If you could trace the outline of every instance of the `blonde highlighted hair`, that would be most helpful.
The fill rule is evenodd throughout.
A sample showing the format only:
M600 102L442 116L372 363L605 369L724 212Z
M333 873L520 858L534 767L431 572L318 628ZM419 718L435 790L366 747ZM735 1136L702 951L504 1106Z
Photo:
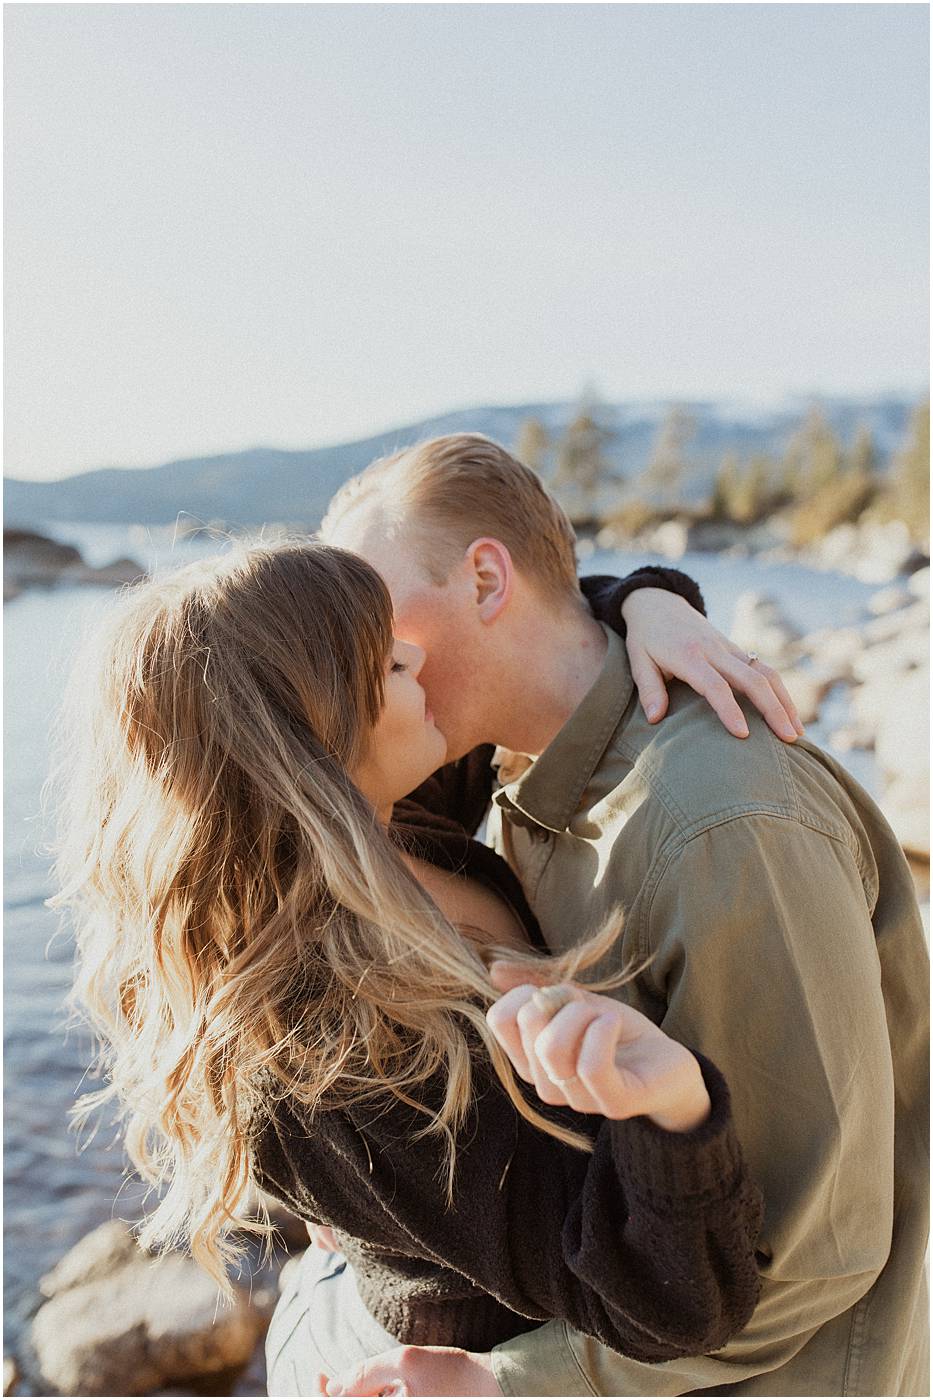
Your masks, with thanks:
M55 904L69 910L78 947L71 1010L91 1022L100 1039L99 1070L108 1082L71 1109L75 1126L108 1101L117 1100L130 1158L146 1182L166 1191L138 1234L144 1248L185 1244L230 1298L227 1266L239 1256L231 1228L272 1239L268 1213L251 1214L250 1139L278 1097L289 1096L312 1112L391 1096L424 1112L424 1132L446 1140L449 1198L453 1196L457 1132L470 1105L473 1055L484 1049L518 1113L547 1132L585 1150L589 1143L543 1118L526 1101L484 1017L495 996L480 947L449 923L408 869L348 773L364 751L383 702L383 681L392 643L390 598L380 577L357 556L314 542L238 544L228 554L129 589L76 668L61 728L61 820ZM613 927L562 959L527 958L549 980L568 980L606 954L618 931ZM427 1082L438 1073L445 1088L440 1109L425 1107Z
M517 567L555 603L582 605L577 572L575 532L566 514L535 473L494 441L480 434L454 434L430 439L376 462L345 484L333 499L320 529L325 539L346 515L361 508L378 511L387 533L404 533L417 544L418 556L432 582L443 584L471 541L484 536L494 537L507 546Z

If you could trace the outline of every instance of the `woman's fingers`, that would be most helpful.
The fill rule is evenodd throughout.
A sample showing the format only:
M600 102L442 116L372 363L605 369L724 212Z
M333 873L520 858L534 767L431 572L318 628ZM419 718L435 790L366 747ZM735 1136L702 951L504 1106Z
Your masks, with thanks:
M721 663L723 673L735 689L746 695L760 712L774 733L783 740L792 741L804 733L797 710L778 673L770 667L759 661L750 664L745 657L724 657Z
M749 734L747 722L729 684L719 669L704 656L693 654L678 676L694 690L705 698L727 730L737 738L747 738Z
M567 1102L563 1090L550 1078L541 1062L538 1052L537 1041L542 1034L562 1013L563 1008L555 1012L539 1005L535 993L523 1003L517 1014L517 1021L529 1077L540 1099L547 1104L557 1105Z
M487 1022L520 1077L533 1083L531 1071L525 1052L517 1018L521 1007L531 1000L536 988L526 982L505 993L486 1013Z
M576 1065L580 1045L588 1026L601 1012L605 999L593 996L581 988L571 987L573 999L555 1012L536 998L536 986L525 984L506 993L487 1013L488 1023L520 1076L533 1085L541 1101L553 1105L569 1105L582 1112L592 1112L596 1109L577 1074Z
M582 1039L578 1061L578 1071L581 1082L596 1107L594 1111L613 1118L624 1118L638 1112L635 1087L625 1070L616 1064L616 1050L622 1029L621 1018L605 1013L592 1021Z
M579 1059L582 1043L590 1025L603 1014L594 1002L580 999L573 1002L560 1010L538 1035L534 1044L534 1053L547 1080L557 1088L561 1095L560 1102L566 1103L578 1111L588 1113L600 1111L580 1074Z
M656 723L663 717L668 707L669 699L663 673L644 648L637 645L633 640L629 646L630 667L641 705L649 722Z

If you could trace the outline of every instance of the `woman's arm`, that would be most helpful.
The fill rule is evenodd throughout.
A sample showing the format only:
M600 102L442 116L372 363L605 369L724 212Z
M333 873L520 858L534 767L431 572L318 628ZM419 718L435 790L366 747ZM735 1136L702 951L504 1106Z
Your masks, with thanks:
M581 586L595 616L625 638L634 682L647 718L654 723L664 717L668 703L666 681L679 678L707 700L729 732L739 738L748 737L748 726L734 695L743 693L756 707L777 736L790 743L804 733L796 708L777 672L732 643L705 619L701 592L691 578L677 570L645 568L619 581L606 575L581 578Z
M352 1218L331 1217L334 1227L382 1248L451 1268L515 1312L532 1319L561 1319L617 1350L651 1363L717 1349L748 1320L759 1294L754 1248L761 1217L760 1196L748 1177L733 1129L726 1085L712 1064L697 1057L708 1114L692 1131L667 1132L644 1115L612 1121L561 1110L561 1122L596 1137L591 1155L566 1145L520 1119L495 1077L477 1065L477 1087L469 1119L459 1138L454 1206L446 1204L442 1146L435 1137L411 1140L424 1118L405 1108L340 1115L343 1122L313 1170L340 1159L342 1199L354 1202ZM366 1196L365 1219L359 1215L359 1197ZM668 1040L652 1025L653 1036Z

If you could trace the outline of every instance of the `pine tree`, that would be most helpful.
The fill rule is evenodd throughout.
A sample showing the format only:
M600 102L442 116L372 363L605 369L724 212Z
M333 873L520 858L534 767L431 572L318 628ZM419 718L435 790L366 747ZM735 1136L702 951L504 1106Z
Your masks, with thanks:
M710 507L714 519L728 521L733 519L732 512L735 493L740 477L739 459L736 453L730 452L722 460L714 478Z
M845 456L838 438L820 405L814 403L808 411L803 422L789 442L785 455L783 474L783 488L790 498L799 502L809 499L834 480L843 468Z
M928 543L930 530L930 403L928 399L917 406L912 415L907 442L895 459L893 478L893 493L899 516L907 523L918 540Z
M543 423L537 418L524 419L520 428L515 453L518 460L541 475L544 468L550 444L549 434Z
M607 479L620 486L625 476L606 458L605 449L615 435L606 422L606 411L593 392L585 392L574 416L567 426L558 443L556 453L556 469L553 483L556 488L570 488L578 497L581 515L594 512L596 492Z
M697 425L694 416L682 406L675 406L670 409L660 427L651 458L643 476L644 486L669 506L677 505L683 478L688 466L686 448L696 435Z
M866 478L874 477L879 465L878 454L872 430L868 425L863 424L858 427L851 449L847 455L847 463L849 470L853 471Z

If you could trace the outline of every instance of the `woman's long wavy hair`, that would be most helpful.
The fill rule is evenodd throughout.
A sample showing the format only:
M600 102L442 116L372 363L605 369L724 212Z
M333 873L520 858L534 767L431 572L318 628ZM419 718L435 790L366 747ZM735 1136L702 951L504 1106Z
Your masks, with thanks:
M496 996L486 969L490 951L448 922L407 867L348 774L364 754L381 707L392 642L392 604L382 580L363 560L341 550L305 540L250 543L129 590L75 669L61 729L61 816L55 904L69 910L78 948L70 1010L92 1024L101 1042L97 1066L106 1086L81 1097L71 1111L73 1127L106 1102L116 1100L130 1158L144 1180L164 1193L138 1235L146 1249L185 1244L230 1298L227 1268L240 1254L230 1230L273 1237L268 1214L251 1189L250 1133L280 1095L314 1110L392 1096L424 1113L424 1131L446 1139L449 1199L453 1197L456 1137L471 1101L471 1060L481 1042L518 1114L584 1150L587 1140L545 1119L527 1103L483 1015ZM546 980L570 979L601 958L617 935L618 922L568 956L546 960ZM428 1107L426 1085L437 1074L444 1093Z

